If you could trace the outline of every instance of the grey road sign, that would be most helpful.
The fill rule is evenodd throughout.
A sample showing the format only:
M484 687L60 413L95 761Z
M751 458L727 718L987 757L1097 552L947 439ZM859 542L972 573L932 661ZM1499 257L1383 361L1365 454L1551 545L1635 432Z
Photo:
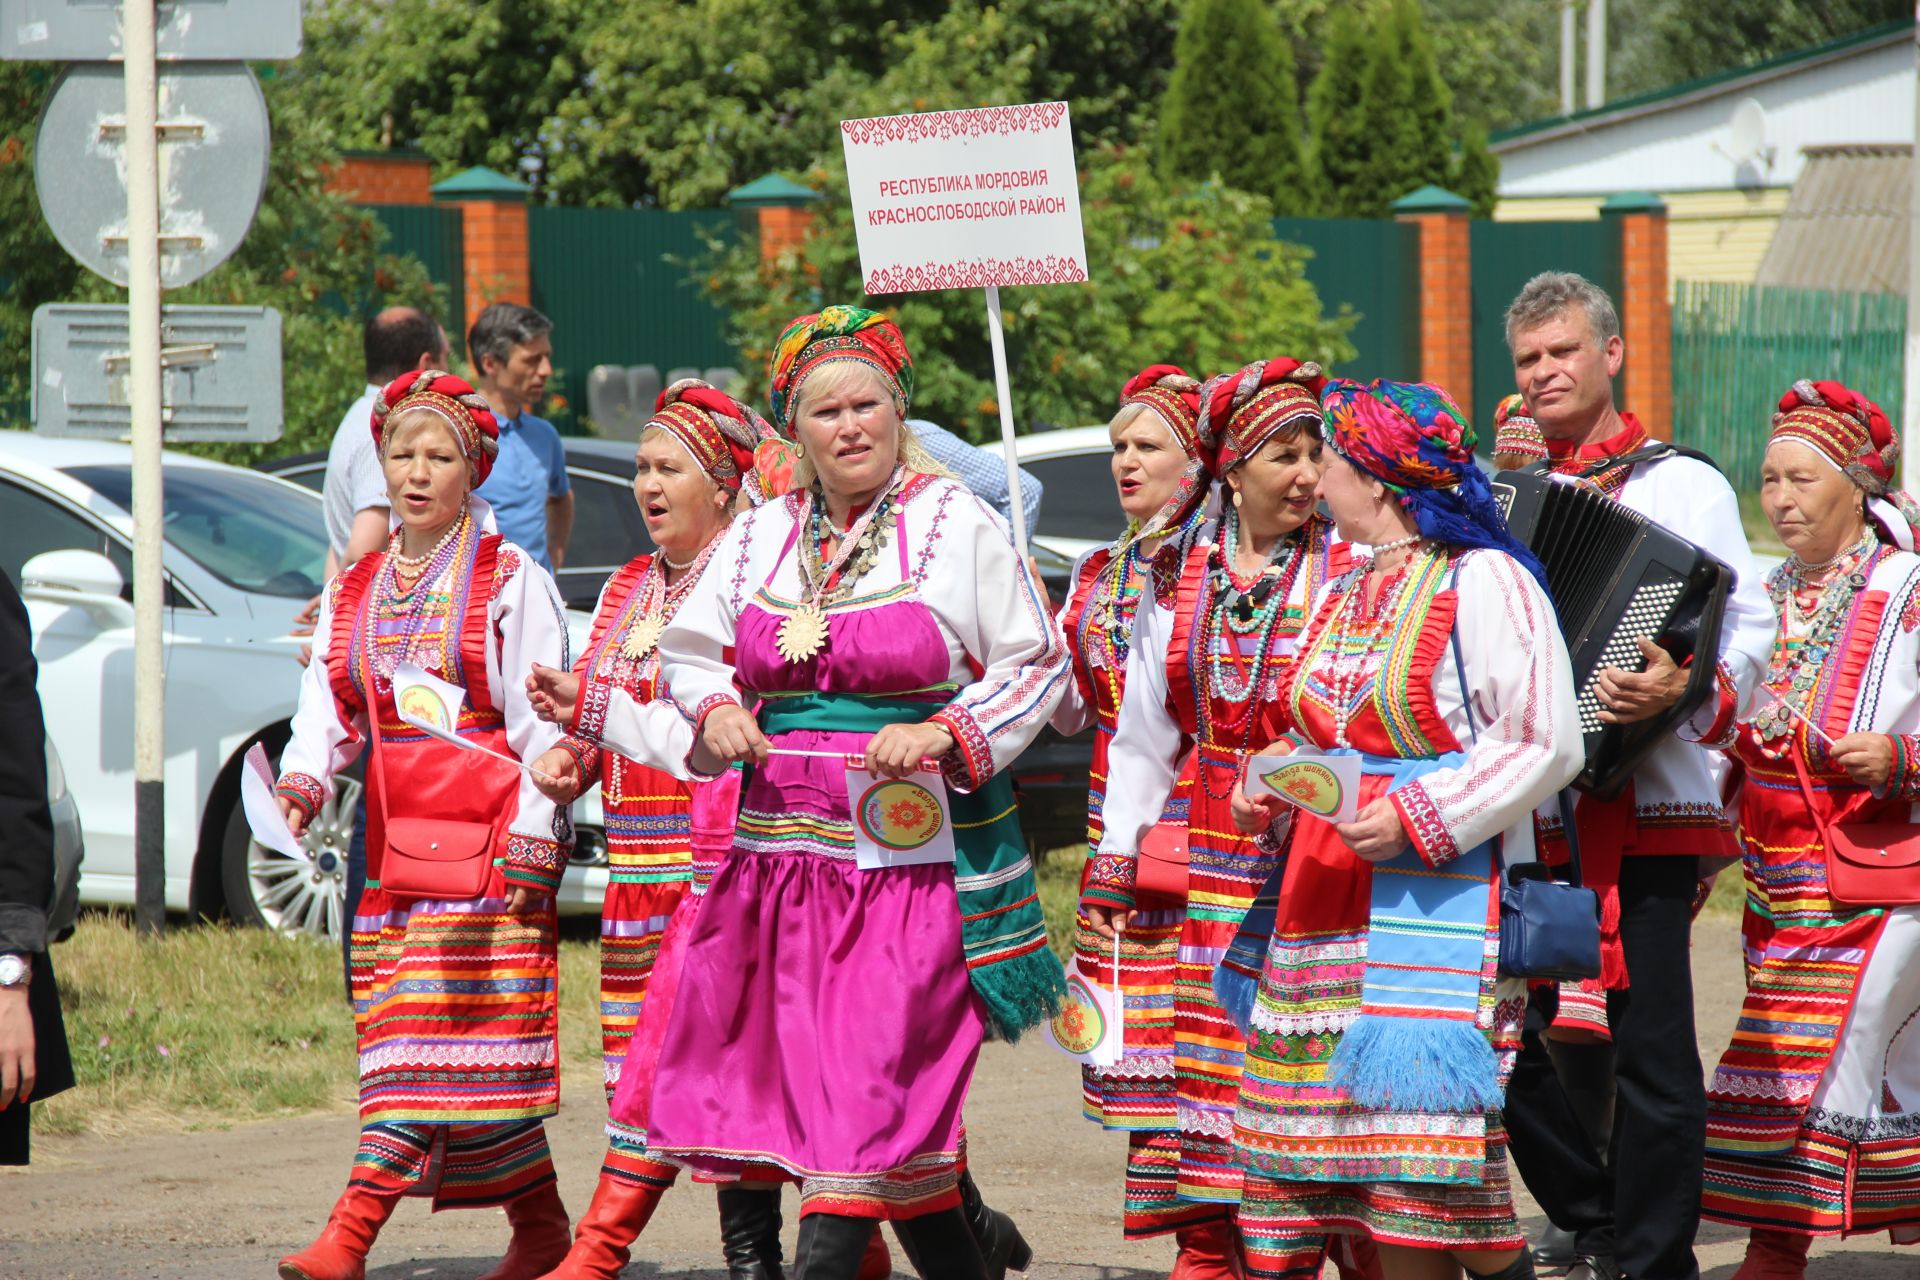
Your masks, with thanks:
M242 63L179 63L161 68L158 78L161 284L167 290L187 285L212 271L238 248L259 209L268 174L270 127L264 99L253 73ZM69 67L56 85L42 113L35 145L35 179L42 210L58 241L81 264L121 286L128 284L124 82L117 64L85 63Z
M163 433L166 441L264 442L279 439L283 428L281 317L273 308L238 306L167 306L162 309ZM48 304L35 309L32 331L33 385L31 412L35 432L46 435L120 440L128 437L132 421L125 381L129 372L128 307L118 305Z
M301 0L160 0L157 6L156 48L158 60L287 60L297 57L301 49ZM120 14L118 0L0 0L0 60L81 61L111 61L121 58Z

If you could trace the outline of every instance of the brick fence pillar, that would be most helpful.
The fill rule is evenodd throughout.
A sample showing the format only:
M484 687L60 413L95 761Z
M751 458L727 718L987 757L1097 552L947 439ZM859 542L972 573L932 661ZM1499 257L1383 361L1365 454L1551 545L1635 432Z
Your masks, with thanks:
M391 151L349 151L342 154L340 162L326 173L326 190L360 204L425 205L432 203L431 162L424 153L408 149Z
M531 189L514 179L488 169L472 168L431 188L434 202L453 205L461 211L465 289L465 314L470 324L490 302L532 303L527 199Z
M1395 201L1392 208L1396 220L1414 224L1418 229L1419 287L1420 380L1442 386L1462 409L1470 414L1473 403L1473 354L1470 221L1471 204L1460 196L1430 184Z
M1671 439L1673 411L1672 382L1672 324L1668 266L1668 209L1658 197L1644 191L1611 195L1601 206L1602 217L1617 223L1620 239L1622 294L1618 303L1625 347L1622 405L1634 413L1656 439Z
M769 174L729 192L725 200L739 213L743 228L757 236L762 264L771 264L786 252L798 250L803 243L814 215L812 205L822 198L820 193L776 174Z

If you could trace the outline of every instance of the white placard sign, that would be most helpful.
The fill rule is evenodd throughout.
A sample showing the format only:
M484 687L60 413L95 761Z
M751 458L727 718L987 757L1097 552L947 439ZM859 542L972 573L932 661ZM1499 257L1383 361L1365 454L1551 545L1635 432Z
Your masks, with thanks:
M851 202L866 293L873 295L944 289L1084 282L1088 277L1068 103L1050 102L841 121Z

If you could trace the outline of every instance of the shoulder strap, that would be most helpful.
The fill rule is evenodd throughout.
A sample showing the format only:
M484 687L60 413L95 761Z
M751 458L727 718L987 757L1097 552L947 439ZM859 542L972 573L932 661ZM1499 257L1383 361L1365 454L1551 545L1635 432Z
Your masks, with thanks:
M1686 457L1709 465L1717 471L1721 470L1716 460L1704 452L1670 442L1654 441L1628 454L1595 460L1576 472L1568 473L1575 479L1588 479L1608 470L1662 460L1669 457ZM1517 469L1520 474L1541 476L1554 474L1550 460L1539 460Z

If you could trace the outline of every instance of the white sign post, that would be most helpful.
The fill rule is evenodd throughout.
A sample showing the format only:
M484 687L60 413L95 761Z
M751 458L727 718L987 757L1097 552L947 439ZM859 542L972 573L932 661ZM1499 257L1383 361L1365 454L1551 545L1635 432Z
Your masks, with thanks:
M999 294L999 286L1085 282L1088 276L1068 104L1055 102L842 121L841 128L865 291L870 295L962 288L984 288L1016 543L1023 557L1027 554L1025 513L1021 493Z

